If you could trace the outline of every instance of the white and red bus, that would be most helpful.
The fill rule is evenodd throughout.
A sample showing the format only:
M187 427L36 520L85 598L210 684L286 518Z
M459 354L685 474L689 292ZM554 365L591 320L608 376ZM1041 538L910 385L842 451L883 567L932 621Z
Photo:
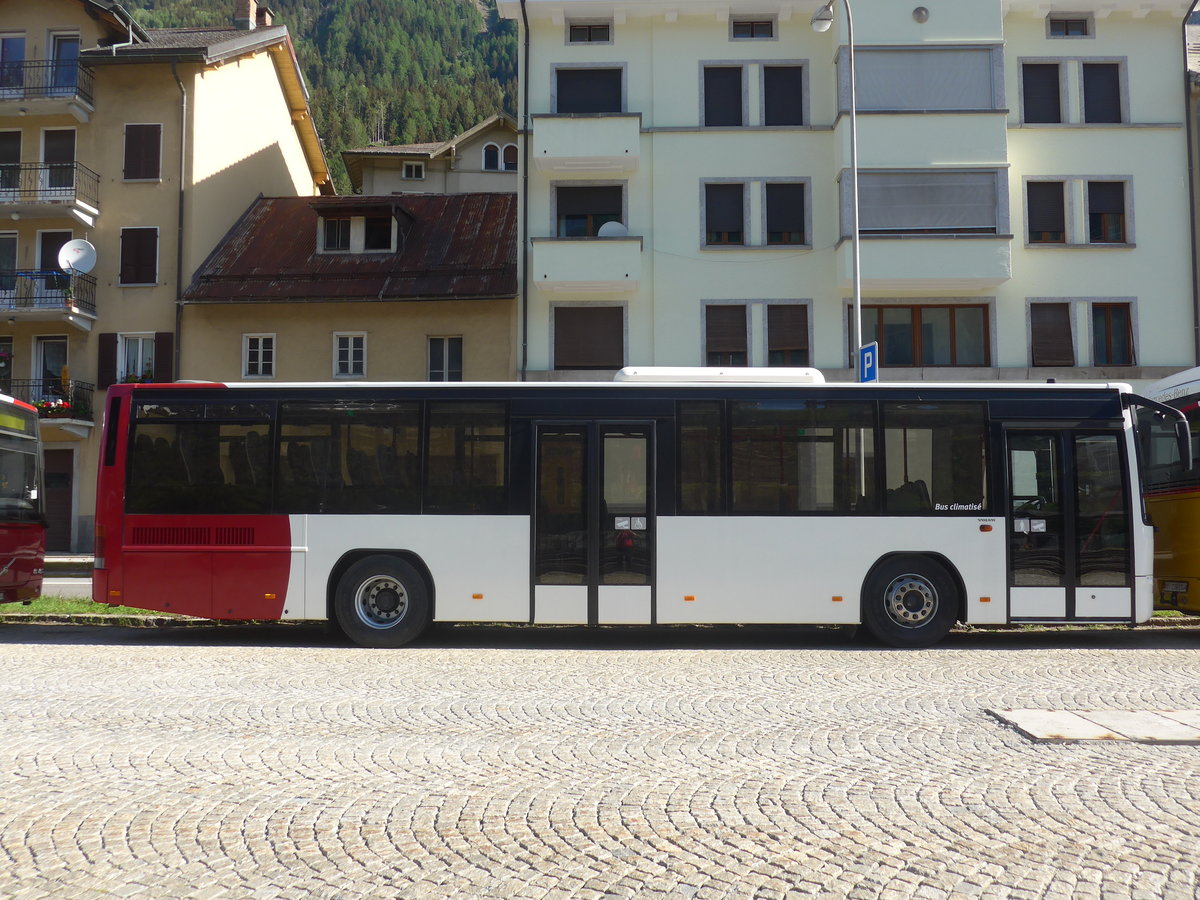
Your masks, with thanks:
M37 410L27 403L0 393L0 602L26 602L41 595L45 555L45 521L43 512L42 457Z
M815 370L625 370L611 383L231 384L117 385L109 390L98 486L94 596L97 601L212 618L334 620L355 643L382 648L407 644L431 622L621 625L688 623L863 623L879 640L897 646L928 646L955 624L1141 622L1151 615L1152 534L1141 504L1132 409L1140 402L1123 385L826 384Z

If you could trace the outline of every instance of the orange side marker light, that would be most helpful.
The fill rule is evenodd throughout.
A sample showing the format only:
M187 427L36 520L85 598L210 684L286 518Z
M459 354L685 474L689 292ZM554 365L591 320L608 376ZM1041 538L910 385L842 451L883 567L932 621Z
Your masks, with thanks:
M686 602L695 602L695 595L684 595L683 599L685 603Z
M986 597L980 597L979 600L980 603L990 603L992 598L984 596Z
M472 593L472 599L476 600L480 600L484 599L484 595L481 593Z
M269 600L275 600L278 596L274 593L264 593L264 599Z
M837 603L843 602L843 596L837 595L836 595L832 597L832 602L839 602Z

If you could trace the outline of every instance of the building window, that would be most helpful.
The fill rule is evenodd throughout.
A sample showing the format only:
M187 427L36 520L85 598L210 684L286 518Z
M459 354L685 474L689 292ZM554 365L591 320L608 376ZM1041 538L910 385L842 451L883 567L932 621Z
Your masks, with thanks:
M1092 20L1088 17L1079 16L1071 17L1050 15L1047 19L1047 36L1053 38L1088 37L1092 36Z
M25 35L9 35L0 36L0 89L20 97L19 92L23 90L25 74Z
M623 220L623 187L619 185L604 186L557 186L555 191L557 227L556 232L559 237L596 237L602 225L610 222Z
M498 145L494 144L488 144L484 147L483 156L483 170L488 171L499 171L500 167L500 149Z
M568 24L568 42L573 44L580 43L612 43L611 22L573 22Z
M862 329L864 345L877 340L879 347L880 365L902 367L958 366L989 366L990 360L987 308L981 305L928 306L920 305L863 306ZM853 340L853 320L848 323L848 333ZM848 316L852 318L854 309L848 307Z
M506 172L516 172L518 169L518 147L514 144L507 144L503 150L503 167Z
M740 183L711 183L705 185L705 244L710 245L741 245L745 244L744 225L744 200L745 186Z
M767 343L768 351L767 366L801 367L810 365L808 329L808 310L806 306L795 304L768 304L767 309Z
M425 176L425 166L423 162L406 162L403 164L402 175L402 180L424 180Z
M554 310L553 328L554 366L555 370L616 370L624 366L624 308L617 306L556 306Z
M1122 122L1120 79L1120 66L1116 63L1083 63L1082 68L1083 90L1083 108L1084 122L1091 124L1109 124Z
M1127 243L1125 217L1125 182L1097 181L1088 183L1087 197L1088 203L1089 243Z
M763 89L764 93L763 124L767 126L798 126L804 124L803 107L803 66L764 66L763 71Z
M863 48L855 54L856 104L859 111L904 111L997 109L999 105L997 50L986 47L974 49L881 49ZM848 110L848 78L840 89L841 110ZM848 61L843 54L837 62L843 73Z
M1031 362L1032 366L1048 366L1064 367L1076 365L1069 303L1030 303L1030 342Z
M1092 323L1093 365L1102 366L1130 366L1135 364L1130 303L1092 303Z
M589 69L571 68L558 68L556 72L556 93L555 110L561 114L586 114L621 113L623 109L623 70L619 68Z
M765 187L767 234L767 244L772 245L801 245L806 243L805 224L806 211L805 198L805 185L801 183L776 183L768 182Z
M333 374L335 378L364 378L366 373L365 354L366 335L362 333L335 333L333 337L334 343L334 359Z
M1021 70L1022 82L1023 122L1032 124L1055 123L1062 123L1062 108L1060 68L1058 63L1024 63Z
M124 180L156 180L160 179L161 163L161 140L162 126L158 124L126 124L124 132L125 141L124 154Z
M731 38L736 39L772 39L775 35L775 23L773 19L763 18L761 19L733 19L731 25Z
M926 172L894 173L859 173L859 225L861 233L880 235L925 234L997 234L999 230L998 178L995 171L977 172L931 170ZM843 236L849 236L851 217L848 183L842 182L842 208Z
M243 338L243 377L250 378L272 378L275 374L275 334L245 334Z
M121 249L119 283L123 285L152 285L157 283L158 228L122 228L120 237Z
M712 305L705 306L705 366L748 366L747 317L747 307L743 305Z
M351 219L347 218L324 218L323 249L327 251L349 251L350 245Z
M1066 243L1065 194L1065 183L1060 181L1029 181L1027 185L1027 203L1028 239L1029 243Z
M463 381L462 343L464 339L460 336L440 336L428 338L428 380L440 382Z
M155 334L136 335L121 335L121 348L119 359L118 379L124 382L152 382L155 378Z
M704 118L703 125L707 127L740 127L745 123L743 96L743 72L741 66L705 66L703 73L703 106Z
M364 221L364 251L390 251L392 247L392 224L394 220L391 216L367 216Z

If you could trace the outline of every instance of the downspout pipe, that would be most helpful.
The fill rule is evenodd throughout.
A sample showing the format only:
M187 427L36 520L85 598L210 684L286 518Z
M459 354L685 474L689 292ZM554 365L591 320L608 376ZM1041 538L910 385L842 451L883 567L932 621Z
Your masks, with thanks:
M181 376L181 355L183 307L182 302L184 229L185 215L185 189L187 133L188 98L185 87L178 75L176 63L171 61L171 71L180 92L180 124L179 177L177 225L175 291L175 320L173 350L173 377L177 382Z
M522 146L522 208L520 229L522 262L521 291L521 346L520 381L525 382L528 376L529 267L530 263L528 227L529 223L529 176L531 133L529 105L530 89L530 29L525 0L520 0L523 34L523 60L519 74L522 84L523 123L522 128L524 139Z
M1191 74L1188 67L1188 23L1200 0L1192 0L1181 26L1184 64L1184 83L1185 130L1187 145L1188 205L1189 211L1193 329L1194 365L1200 365L1200 273L1198 269L1200 262L1197 257L1198 226L1196 204L1195 139L1194 130L1198 127L1197 112L1192 103Z

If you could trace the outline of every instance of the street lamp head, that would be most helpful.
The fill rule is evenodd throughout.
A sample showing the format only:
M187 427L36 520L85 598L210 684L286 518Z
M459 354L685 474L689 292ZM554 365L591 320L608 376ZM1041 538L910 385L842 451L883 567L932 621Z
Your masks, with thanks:
M832 0L814 13L810 21L811 26L815 32L822 33L827 32L830 28L833 22Z

